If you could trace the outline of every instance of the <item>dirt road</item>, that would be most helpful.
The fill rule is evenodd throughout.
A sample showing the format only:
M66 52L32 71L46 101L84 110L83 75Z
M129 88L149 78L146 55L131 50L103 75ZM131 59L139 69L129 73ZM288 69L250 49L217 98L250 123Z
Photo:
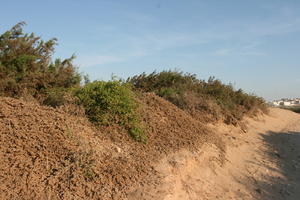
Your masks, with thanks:
M220 125L210 127L223 136L227 148L226 153L226 160L222 165L220 162L220 152L212 145L207 145L198 152L193 152L183 151L169 156L160 163L157 168L164 180L160 185L153 187L148 186L141 189L139 195L135 195L128 197L131 199L148 199L181 200L186 199L205 200L220 199L224 200L231 199L251 200L255 199L270 200L296 200L300 199L300 115L288 111L277 109L272 109L269 116L260 117L256 119L247 119L247 130L242 131L240 128L231 127L220 124Z

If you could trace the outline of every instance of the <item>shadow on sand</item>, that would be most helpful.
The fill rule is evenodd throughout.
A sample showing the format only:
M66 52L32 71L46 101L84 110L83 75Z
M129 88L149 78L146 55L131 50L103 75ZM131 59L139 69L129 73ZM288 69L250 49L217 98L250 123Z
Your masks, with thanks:
M261 134L262 138L265 143L266 147L264 146L263 150L258 151L259 154L264 154L264 158L265 157L271 158L267 161L259 161L251 162L250 164L264 170L266 173L260 172L260 178L258 179L252 178L253 185L256 187L252 189L256 192L253 195L258 199L265 200L300 200L300 132L269 132L266 134Z

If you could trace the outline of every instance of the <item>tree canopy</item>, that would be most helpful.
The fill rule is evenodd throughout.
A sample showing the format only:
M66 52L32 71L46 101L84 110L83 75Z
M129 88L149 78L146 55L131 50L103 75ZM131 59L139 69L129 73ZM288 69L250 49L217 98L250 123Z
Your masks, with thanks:
M56 37L47 41L44 41L33 33L28 34L23 32L23 27L26 22L20 22L4 33L0 37L0 95L16 97L22 96L25 91L27 95L29 94L36 98L41 98L52 90L55 89L67 89L76 86L80 84L81 77L72 63L75 56L73 55L69 58L61 60L60 58L54 60L52 59L57 41Z

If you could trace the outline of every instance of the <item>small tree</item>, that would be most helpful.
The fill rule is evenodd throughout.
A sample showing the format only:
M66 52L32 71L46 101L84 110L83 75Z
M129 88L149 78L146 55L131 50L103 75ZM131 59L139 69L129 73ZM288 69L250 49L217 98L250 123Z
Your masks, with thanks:
M0 35L0 95L15 97L19 97L23 95L24 91L41 101L46 98L47 94L54 90L64 90L79 85L81 77L72 63L74 56L63 60L57 59L52 63L52 56L54 52L54 48L57 43L56 37L45 42L40 37L36 37L34 33L28 34L23 33L22 27L26 24L24 22L20 22L9 30Z

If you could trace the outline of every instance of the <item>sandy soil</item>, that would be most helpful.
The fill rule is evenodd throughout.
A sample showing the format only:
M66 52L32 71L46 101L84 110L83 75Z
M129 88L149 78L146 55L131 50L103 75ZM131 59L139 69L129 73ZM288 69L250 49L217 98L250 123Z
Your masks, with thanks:
M79 112L70 112L70 108L65 109L61 108L56 109L12 98L0 98L0 199L99 199L104 200L117 199L125 199L136 193L136 189L148 185L159 188L162 178L154 168L160 160L169 155L182 149L194 151L204 144L214 144L221 149L223 144L217 135L210 132L203 124L172 104L153 94L144 94L141 99L143 119L147 132L148 140L147 144L139 143L135 141L128 135L127 131L116 125L105 127L95 127Z
M300 140L300 115L284 110L272 109L269 116L261 116L256 119L245 119L246 127L240 128L221 124L207 126L189 115L172 104L152 94L145 94L141 99L143 120L147 128L148 144L134 142L122 128L114 125L108 127L96 128L78 111L67 108L61 108L55 109L20 100L9 98L0 98L0 199L97 199L106 200L115 199L142 200L211 199L300 199L300 152L299 148Z
M279 109L271 109L269 116L262 116L255 119L246 119L247 126L247 130L221 124L217 125L211 125L211 128L223 137L227 147L226 154L226 162L222 164L219 159L220 153L214 145L206 145L197 152L192 152L184 150L168 156L159 163L156 168L164 178L160 186L155 188L147 187L141 188L139 193L129 197L129 199L158 199L171 200L196 199L203 200L220 199L224 200L231 199L243 199L282 200L280 199L295 200L300 199L300 115L287 111Z

